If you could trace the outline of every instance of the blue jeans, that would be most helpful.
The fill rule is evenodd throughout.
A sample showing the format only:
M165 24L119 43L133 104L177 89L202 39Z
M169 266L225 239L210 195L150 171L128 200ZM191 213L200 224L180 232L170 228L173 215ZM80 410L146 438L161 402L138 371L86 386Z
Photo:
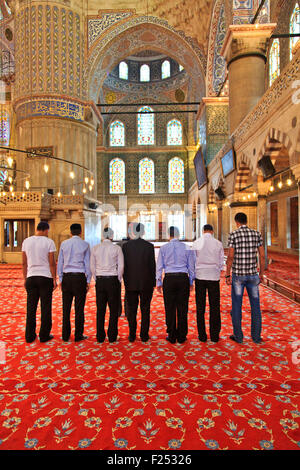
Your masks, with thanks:
M233 331L236 341L241 343L243 341L242 322L242 305L244 288L246 288L248 294L251 307L251 334L252 340L256 343L261 343L261 315L259 295L259 286L260 280L258 275L249 275L241 276L232 274L232 281L231 295L232 299L232 311L231 313L232 317Z

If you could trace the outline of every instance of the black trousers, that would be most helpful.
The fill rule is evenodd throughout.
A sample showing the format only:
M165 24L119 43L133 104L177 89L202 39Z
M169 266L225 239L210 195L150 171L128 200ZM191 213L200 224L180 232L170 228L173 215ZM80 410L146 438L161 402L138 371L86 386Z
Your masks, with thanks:
M209 322L210 339L215 342L219 340L219 335L221 328L220 303L220 281L202 280L196 279L195 283L196 295L197 320L198 336L201 341L206 341L207 337L205 325L205 317L206 295L206 291L208 291L209 305L210 309Z
M137 325L137 312L139 303L140 303L141 317L140 337L142 341L147 341L149 338L150 316L150 307L153 294L153 288L145 290L138 291L126 290L127 312L127 316L129 327L129 333L130 339L135 339L136 335Z
M84 273L65 273L64 272L62 282L63 317L62 335L63 341L68 341L70 337L71 331L70 315L72 303L74 298L75 316L75 340L79 340L83 336L84 328L84 309L86 298L87 280Z
M163 281L163 292L165 309L166 321L168 337L171 342L184 342L186 338L188 330L188 323L187 319L189 295L190 291L189 280L188 275L184 273L180 274L179 273L175 275L171 274L166 274Z
M109 327L108 325L107 335L110 342L116 341L118 334L118 323L120 300L121 291L120 288L120 283L117 276L98 276L96 279L96 294L97 316L96 326L97 330L96 334L98 342L103 342L106 336L105 327L105 317L107 305L108 304L110 314L109 315Z
M48 340L52 326L52 304L53 284L53 280L54 279L42 276L31 276L26 279L27 303L27 310L26 323L25 338L26 342L31 342L35 340L36 336L36 313L39 300L40 300L41 314L41 322L39 334L40 341Z

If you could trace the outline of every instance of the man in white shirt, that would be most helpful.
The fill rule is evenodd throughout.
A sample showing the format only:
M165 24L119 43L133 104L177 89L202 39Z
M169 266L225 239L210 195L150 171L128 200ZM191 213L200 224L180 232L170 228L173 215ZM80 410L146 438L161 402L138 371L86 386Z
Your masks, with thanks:
M220 303L220 275L224 265L224 251L222 243L214 238L213 233L213 228L209 223L203 226L203 236L195 241L192 248L195 252L196 257L195 272L196 308L197 306L197 324L199 341L207 342L207 336L205 326L206 289L208 292L210 310L209 325L211 341L218 342L221 328Z
M53 290L57 287L56 278L56 266L54 254L56 250L53 240L48 238L49 224L43 221L38 224L36 234L24 240L22 246L22 259L24 283L27 293L27 312L25 338L27 343L33 342L36 337L36 312L39 299L41 306L41 324L39 334L40 342L46 342L54 338L50 334L52 326L52 296Z
M97 325L97 340L100 344L104 342L106 335L104 327L106 308L108 303L110 314L107 335L110 343L117 341L118 331L118 321L121 290L120 285L123 276L124 268L124 257L121 247L112 243L113 237L113 231L108 227L103 230L103 242L93 247L91 251L91 261L90 265L92 275L96 282Z

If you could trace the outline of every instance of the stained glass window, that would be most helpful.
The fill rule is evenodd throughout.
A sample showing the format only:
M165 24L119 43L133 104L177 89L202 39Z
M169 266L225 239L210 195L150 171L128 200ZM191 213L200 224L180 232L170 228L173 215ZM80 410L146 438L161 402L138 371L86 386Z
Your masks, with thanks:
M154 114L152 113L153 109L148 106L145 106L139 109L138 120L138 145L154 145Z
M179 71L183 71L184 69L184 67L183 66L179 64Z
M150 68L147 64L143 64L140 69L140 81L143 82L149 82L150 80Z
M114 158L114 159L110 161L109 168L109 175L110 193L113 194L120 194L125 193L125 165L124 161L119 158Z
M169 60L165 60L162 64L161 71L161 75L162 79L166 79L166 78L170 77L171 73L170 68L170 62Z
M1 110L0 113L0 145L7 146L9 146L10 134L10 123L9 114L6 110Z
M124 124L120 121L114 121L110 126L110 146L124 146L125 144L125 128Z
M169 121L167 125L167 144L170 145L182 145L182 125L180 121L176 119L172 119L174 120Z
M146 157L139 161L139 192L142 193L154 193L154 184L155 186L154 177L154 162L150 159Z
M0 187L1 189L4 185L8 177L8 171L4 169L0 169Z
M128 64L126 62L122 61L119 65L119 78L121 79L128 80Z
M278 38L273 40L269 56L269 81L270 87L275 80L276 80L280 73L280 45L279 40Z
M168 177L169 189L169 193L184 193L184 163L182 159L177 157L173 157L169 162L168 167Z
M299 3L297 2L291 16L290 23L290 34L300 34L300 14ZM299 39L299 37L291 37L290 40L290 58L291 60L293 56L292 51Z

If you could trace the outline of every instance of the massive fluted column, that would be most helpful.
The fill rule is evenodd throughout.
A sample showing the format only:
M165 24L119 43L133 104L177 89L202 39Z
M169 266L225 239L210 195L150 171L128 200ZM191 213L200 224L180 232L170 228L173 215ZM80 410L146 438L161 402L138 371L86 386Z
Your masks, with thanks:
M266 56L268 41L277 24L244 24L242 25L230 25L227 33L222 50L222 54L226 59L229 77L229 97L230 133L232 134L242 121L263 95L265 91L265 72Z
M40 0L34 1L14 0L13 5L14 9L16 37L15 48L16 77L14 89L14 107L17 118L17 147L26 150L34 148L41 153L47 146L54 156L62 158L89 168L94 175L95 184L91 195L96 196L96 127L99 121L96 107L84 100L83 80L84 64L84 11L82 11L82 1L74 0L67 2L61 0L51 1ZM74 184L76 193L82 190L82 182L85 175L83 171L71 165L66 165L50 160L50 167L47 175L43 170L45 159L37 157L29 158L19 153L18 162L20 167L27 170L31 176L31 187L51 188L55 193L59 188L61 192L70 193ZM75 174L74 180L70 180L69 173L73 170Z

